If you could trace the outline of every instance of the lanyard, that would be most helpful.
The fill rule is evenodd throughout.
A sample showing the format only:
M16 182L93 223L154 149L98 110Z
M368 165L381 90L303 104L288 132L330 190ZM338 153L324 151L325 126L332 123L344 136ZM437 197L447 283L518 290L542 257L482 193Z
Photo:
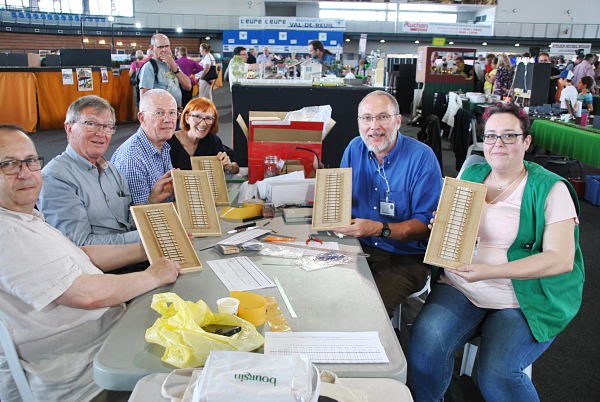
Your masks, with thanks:
M383 164L379 166L377 170L379 175L384 181L386 185L385 200L387 202L389 202L389 194L391 190L390 191L390 186L386 176L384 165Z

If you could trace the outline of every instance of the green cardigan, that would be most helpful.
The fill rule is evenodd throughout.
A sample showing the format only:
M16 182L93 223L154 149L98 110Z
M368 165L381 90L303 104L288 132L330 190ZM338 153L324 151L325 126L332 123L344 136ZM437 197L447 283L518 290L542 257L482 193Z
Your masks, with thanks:
M578 312L582 301L583 282L585 278L583 258L579 242L579 227L575 225L574 236L576 248L573 270L556 276L525 280L513 279L512 283L522 311L536 340L542 342L549 340L562 331ZM525 161L525 166L528 171L528 177L522 200L518 233L507 254L509 262L542 252L543 236L545 225L545 203L549 192L557 181L562 181L567 185L579 216L579 205L576 193L568 181L535 163ZM465 170L461 178L465 180L481 183L489 175L491 168L488 163L474 165Z

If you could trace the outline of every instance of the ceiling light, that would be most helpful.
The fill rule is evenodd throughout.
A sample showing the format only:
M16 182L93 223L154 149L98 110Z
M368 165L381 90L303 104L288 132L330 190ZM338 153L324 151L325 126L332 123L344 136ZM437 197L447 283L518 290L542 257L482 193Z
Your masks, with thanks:
M177 33L182 33L183 31L184 30L180 27L177 27L176 30Z
M346 38L345 41L346 43L347 41L347 43L351 41L350 38Z
M107 17L107 19L109 22L113 22L115 21L115 17L111 15Z
M514 45L515 47L519 47L521 45L519 43L515 43Z
M137 43L135 42L133 42L131 43L130 44L131 47L136 47L137 45Z
M487 42L482 42L482 46L487 46L488 45Z
M85 43L89 43L89 39L88 38L84 38L83 41Z
M142 25L140 22L136 22L135 25L136 28L139 29L143 26Z
M386 42L385 39L381 39L380 42L381 43L385 43Z
M212 38L210 36L206 36L205 39L206 40L208 41Z
M122 46L123 44L123 42L119 41L117 42L117 46Z
M454 45L454 43L455 42L451 41L447 44L452 45Z
M421 42L419 40L415 40L414 42L415 44L419 44Z
M104 45L106 43L104 39L100 39L98 43L102 45Z

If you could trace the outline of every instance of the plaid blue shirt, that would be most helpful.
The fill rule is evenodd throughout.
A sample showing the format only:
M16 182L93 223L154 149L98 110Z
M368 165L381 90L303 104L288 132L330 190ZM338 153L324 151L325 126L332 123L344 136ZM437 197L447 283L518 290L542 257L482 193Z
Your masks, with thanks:
M147 137L141 126L136 133L119 146L112 156L111 161L121 172L127 180L131 193L134 205L141 204L147 204L150 193L154 184L167 172L172 169L172 165L170 157L170 148L169 144L165 143L160 153ZM167 202L174 200L171 198L164 201Z

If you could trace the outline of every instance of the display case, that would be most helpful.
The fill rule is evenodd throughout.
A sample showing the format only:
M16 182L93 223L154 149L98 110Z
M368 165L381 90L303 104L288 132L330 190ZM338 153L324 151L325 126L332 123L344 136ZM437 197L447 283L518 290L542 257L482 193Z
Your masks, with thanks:
M476 59L476 49L462 48L436 47L418 47L416 81L426 83L434 82L443 83L463 83L467 81L473 82L475 74L473 65ZM463 63L459 62L462 58Z

